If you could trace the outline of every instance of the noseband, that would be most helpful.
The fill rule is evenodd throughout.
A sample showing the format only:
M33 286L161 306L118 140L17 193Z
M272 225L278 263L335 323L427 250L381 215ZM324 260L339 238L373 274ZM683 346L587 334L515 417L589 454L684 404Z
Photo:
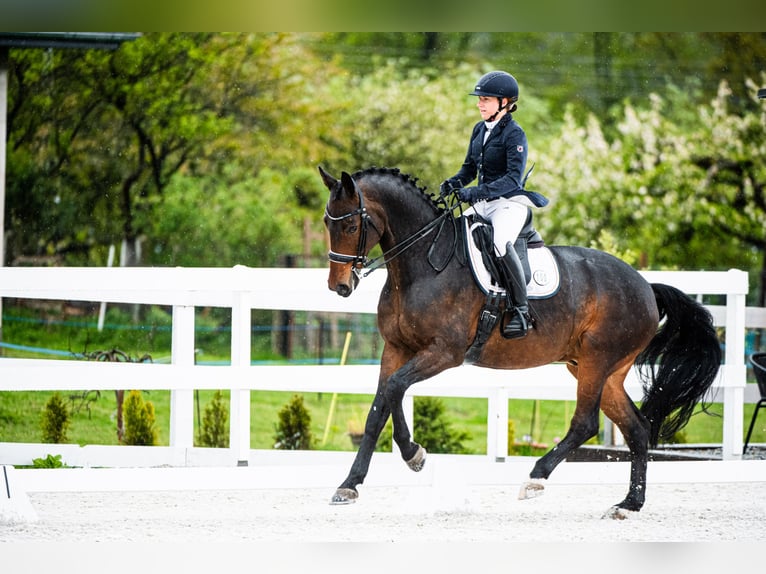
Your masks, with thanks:
M330 250L328 253L328 259L332 262L342 264L346 264L351 263L355 272L369 265L369 259L366 257L365 250L367 240L368 226L371 225L380 234L371 217L365 208L363 193L354 185L359 199L359 207L355 210L346 214L336 217L331 215L328 210L329 204L329 200L325 210L325 216L330 220L335 222L359 215L360 217L360 232L356 255L349 255L340 253Z

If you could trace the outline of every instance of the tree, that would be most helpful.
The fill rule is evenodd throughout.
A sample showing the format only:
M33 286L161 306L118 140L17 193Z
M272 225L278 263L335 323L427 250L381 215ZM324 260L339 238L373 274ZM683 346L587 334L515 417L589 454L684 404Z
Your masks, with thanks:
M333 131L315 110L322 109L325 118L331 117L333 108L321 97L322 85L310 75L312 61L289 36L281 34L147 34L114 52L53 51L29 50L29 56L18 57L13 51L14 69L11 96L10 134L12 153L9 182L10 223L14 252L72 255L81 263L102 248L123 239L129 265L139 261L139 243L153 220L161 215L152 211L176 175L217 177L222 185L247 179L265 168L285 169L333 155ZM306 130L305 119L311 117L315 130ZM38 90L43 96L23 97Z
M552 204L536 219L546 241L596 246L603 230L611 231L612 246L622 251L638 249L641 255L634 263L655 268L670 267L717 269L763 267L766 239L766 214L763 189L766 178L766 124L763 114L746 111L732 112L727 105L731 93L724 82L711 105L692 106L689 95L669 88L663 97L653 93L649 97L649 106L639 108L626 101L615 121L613 136L609 137L600 120L593 114L582 120L568 112L559 136L552 139L541 162L544 166L538 178L544 190L552 195Z
M709 229L712 216L693 201L702 184L714 183L718 194L734 173L725 162L735 161L743 174L743 157L716 158L701 148L693 160L687 151L710 139L697 106L709 104L719 80L714 64L725 65L733 95L727 99L727 115L744 117L761 109L753 101L734 96L763 59L763 34L549 33L149 34L112 52L69 50L11 50L8 183L9 255L48 255L69 264L103 264L109 245L125 239L128 263L141 261L165 265L275 265L286 252L313 255L323 252L321 213L325 197L315 169L319 163L332 171L361 169L372 165L398 167L435 191L440 181L454 173L464 157L468 130L477 119L473 99L467 95L475 79L490 68L507 68L518 75L522 89L517 117L528 133L534 173L527 185L557 199L537 220L549 240L591 244L607 229L622 252L640 244L643 264L670 266L693 261L706 267L742 260L741 239ZM749 143L744 153L761 153Z
M712 106L700 108L700 134L688 143L692 146L692 161L704 177L699 178L699 193L700 219L714 229L719 237L735 238L739 242L741 251L752 256L760 255L760 287L757 300L757 306L766 306L766 145L766 107L758 113L736 113L731 110L729 103L734 94L726 82L722 82ZM746 83L752 100L756 101L757 85L751 81ZM766 75L762 75L762 81L766 82Z

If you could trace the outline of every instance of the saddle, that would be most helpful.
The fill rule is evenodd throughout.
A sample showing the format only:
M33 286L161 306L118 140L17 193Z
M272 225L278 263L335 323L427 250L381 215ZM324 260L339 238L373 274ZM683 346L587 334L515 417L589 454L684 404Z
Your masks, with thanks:
M502 307L508 296L501 280L501 275L494 246L492 224L476 214L470 212L463 216L463 237L468 261L477 284L486 295L486 300L479 319L476 336L464 359L465 364L471 364L477 361L486 342L503 312ZM559 286L559 273L558 266L551 252L545 245L541 236L532 225L532 215L531 210L514 246L524 270L528 299L545 299L555 295Z
M524 270L528 299L545 299L555 295L559 287L559 274L558 265L540 235L532 224L532 214L530 213L514 245ZM476 283L486 295L493 293L505 294L493 244L493 231L491 223L477 215L469 213L463 216L463 234L467 258Z

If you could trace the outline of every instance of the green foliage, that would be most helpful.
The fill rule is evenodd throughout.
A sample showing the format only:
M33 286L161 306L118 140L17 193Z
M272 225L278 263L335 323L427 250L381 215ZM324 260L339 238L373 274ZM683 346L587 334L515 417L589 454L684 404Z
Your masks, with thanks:
M414 397L414 434L416 441L429 452L440 453L466 454L471 452L462 444L470 438L470 434L463 430L458 430L453 427L453 422L445 415L445 405L443 400L437 397Z
M385 452L391 452L393 447L393 428L392 421L390 417L380 435L376 444L376 451Z
M211 401L205 408L203 416L199 439L201 446L223 448L229 448L228 408L223 398L222 391L217 390Z
M33 459L33 468L67 468L67 465L62 462L62 455L53 455L49 454L44 458L37 458Z
M730 108L731 91L722 83L713 101L695 107L691 96L669 88L665 96L651 94L642 108L625 102L610 129L605 120L594 115L580 116L568 110L559 136L550 140L543 155L535 183L552 197L551 205L536 217L538 228L549 243L603 246L635 264L655 268L749 269L759 265L758 250L748 246L766 246L766 212L763 199L763 184L766 180L766 125L762 114L734 112Z
M152 263L167 266L232 266L238 264L254 266L277 266L285 253L299 253L302 249L302 220L296 209L297 197L288 193L290 182L287 176L272 170L264 170L256 177L232 183L217 177L174 177L163 196L154 199L155 212L162 212L162 217L149 219L145 225L150 231L148 257ZM320 245L317 245L316 255L321 254ZM317 192L305 191L313 197ZM317 220L316 233L320 229Z
M674 434L670 439L666 441L668 445L669 444L686 444L689 442L686 428L674 433Z
M125 399L123 407L125 422L125 434L123 440L124 444L129 445L139 445L152 446L157 444L157 431L155 425L155 409L153 403L149 401L145 402L140 391L136 390L131 390Z
M21 442L32 443L40 441L39 416L52 393L36 391L1 391L0 396L0 442ZM91 417L84 413L73 415L73 423L69 434L71 444L117 445L118 441L114 429L114 403L107 401L94 402ZM279 412L293 394L288 392L253 391L251 406L251 449L273 449L274 422ZM471 440L464 443L466 447L477 453L486 452L487 406L485 399L448 398L443 399L453 424L471 433ZM550 445L566 432L572 416L571 402L546 400L541 402L542 435L538 439ZM722 439L722 404L713 403L710 410L720 416L694 416L685 430L688 443L720 443ZM329 394L311 393L304 397L305 405L311 414L313 436L321 436L327 419L330 402ZM373 396L340 394L335 412L335 421L345 421L368 408ZM169 428L170 406L170 391L152 391L152 401L155 405L157 426L160 430L159 444L168 446L168 435L161 430ZM531 400L511 400L509 404L509 416L517 429L531 428ZM354 449L344 423L332 427L327 443L320 448L324 450L350 451ZM391 427L390 419L381 436L377 446L381 452L391 452ZM766 442L766 431L756 425L751 442ZM744 404L743 422L746 428L754 411L755 404ZM213 397L214 391L200 390L201 404L207 404ZM597 437L590 440L590 444L599 444ZM200 436L198 426L194 436Z
M294 395L290 402L281 409L278 414L278 422L275 426L276 432L274 436L274 448L285 450L308 450L312 448L314 441L311 429L311 416L304 403L302 395Z
M56 392L51 397L46 404L41 418L42 438L42 442L47 443L65 443L68 441L67 434L70 423L70 415L65 403L60 394Z
M456 171L464 157L469 129L479 119L469 90L478 75L493 68L510 69L520 80L521 93L516 117L527 132L535 170L527 186L551 197L550 206L536 213L536 225L548 243L605 246L644 267L663 268L747 269L758 277L766 243L763 193L766 167L764 107L753 94L766 80L758 65L766 56L766 45L756 33L368 33L148 33L114 51L10 49L7 214L8 257L40 256L75 265L103 265L109 245L128 239L127 259L137 261L137 239L143 240L143 262L155 265L276 265L287 252L319 257L326 250L321 221L325 193L315 169L318 163L335 173L377 165L401 168L435 191L440 181Z
M469 454L473 452L471 448L467 447L464 443L472 439L471 434L464 430L459 430L453 427L454 419L446 416L446 406L443 400L437 397L414 397L414 429L412 429L414 439L429 452L434 453ZM383 452L390 452L392 448L392 421L389 419L376 444L376 450Z

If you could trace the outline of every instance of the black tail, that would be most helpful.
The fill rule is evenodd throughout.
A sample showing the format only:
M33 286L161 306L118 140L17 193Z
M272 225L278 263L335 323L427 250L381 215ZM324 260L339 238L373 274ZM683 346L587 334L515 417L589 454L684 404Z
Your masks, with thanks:
M666 319L657 334L637 358L636 363L643 381L644 393L641 411L650 422L650 446L656 446L660 438L669 439L687 424L696 404L700 402L714 381L721 363L721 346L709 312L700 304L676 288L662 284L652 284L661 317Z

